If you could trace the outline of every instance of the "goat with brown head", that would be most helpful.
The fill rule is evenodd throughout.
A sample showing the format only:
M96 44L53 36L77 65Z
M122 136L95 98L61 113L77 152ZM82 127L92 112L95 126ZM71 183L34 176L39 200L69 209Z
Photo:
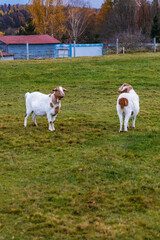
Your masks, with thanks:
M120 133L122 130L123 120L123 116L125 116L124 125L124 131L127 131L129 126L129 122L130 116L132 119L132 125L135 129L135 125L136 117L139 111L139 97L136 93L133 88L130 84L124 83L118 90L119 93L121 93L118 98L117 101L117 113L119 117L120 123Z
M39 92L35 92L29 93L29 92L25 94L26 104L26 113L24 123L25 128L27 125L27 120L29 116L33 113L32 118L34 122L34 125L37 126L36 120L36 116L42 116L47 115L47 117L49 124L49 130L51 131L55 131L54 124L56 117L60 110L61 106L61 99L65 96L64 92L68 90L64 88L63 89L60 85L53 90L55 92L52 94L47 95Z

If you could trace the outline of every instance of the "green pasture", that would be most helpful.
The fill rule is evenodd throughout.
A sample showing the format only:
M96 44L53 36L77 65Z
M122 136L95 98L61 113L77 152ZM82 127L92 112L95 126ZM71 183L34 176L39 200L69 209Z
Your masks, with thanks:
M96 240L160 240L160 234L160 53L137 53L139 54L115 55L89 58L38 60L0 62L0 240ZM56 132L49 132L47 117L37 117L38 128L33 126L32 117L28 118L28 127L24 128L25 103L24 96L26 92L38 91L48 94L59 84L69 90L62 102L62 107L55 123ZM136 129L132 129L131 124L128 133L119 133L119 121L116 110L116 103L118 95L117 89L125 82L132 85L140 98L140 111L136 121Z

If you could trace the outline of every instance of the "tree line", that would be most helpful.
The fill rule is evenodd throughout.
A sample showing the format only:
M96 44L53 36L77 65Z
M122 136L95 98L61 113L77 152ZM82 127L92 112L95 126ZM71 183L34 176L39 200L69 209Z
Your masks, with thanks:
M156 37L157 41L160 41L160 0L155 0L151 1L147 0L105 0L100 9L92 9L82 0L71 0L66 2L63 0L29 0L29 4L25 5L0 5L0 31L7 35L12 34L48 34L53 36L62 42L68 43L75 41L81 43L95 43L102 42L107 43L113 41L117 38L123 41L136 41L140 42L151 41L151 38Z
M29 17L29 13L28 6L26 5L22 5L16 4L18 5L3 4L5 5L0 5L0 30L1 34L10 35L14 35L19 27L24 26L25 26L26 23Z

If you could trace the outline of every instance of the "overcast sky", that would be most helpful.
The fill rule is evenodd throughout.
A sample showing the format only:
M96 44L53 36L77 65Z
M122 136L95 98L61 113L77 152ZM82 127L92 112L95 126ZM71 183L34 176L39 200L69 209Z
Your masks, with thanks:
M4 3L9 4L13 4L11 5L15 4L19 4L17 3L21 4L25 4L28 3L28 0L0 0L0 4L6 4ZM90 3L91 7L100 8L102 3L105 1L103 0L88 0Z

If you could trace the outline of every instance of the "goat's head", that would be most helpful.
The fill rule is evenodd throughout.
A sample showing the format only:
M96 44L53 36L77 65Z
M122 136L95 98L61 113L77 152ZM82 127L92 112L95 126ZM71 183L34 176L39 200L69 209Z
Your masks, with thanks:
M124 83L118 90L118 92L123 93L130 93L128 92L134 88L130 85L126 83Z
M68 90L60 86L56 87L54 90L53 88L54 94L58 99L59 99L63 98L65 96L64 92L67 91L68 91Z

